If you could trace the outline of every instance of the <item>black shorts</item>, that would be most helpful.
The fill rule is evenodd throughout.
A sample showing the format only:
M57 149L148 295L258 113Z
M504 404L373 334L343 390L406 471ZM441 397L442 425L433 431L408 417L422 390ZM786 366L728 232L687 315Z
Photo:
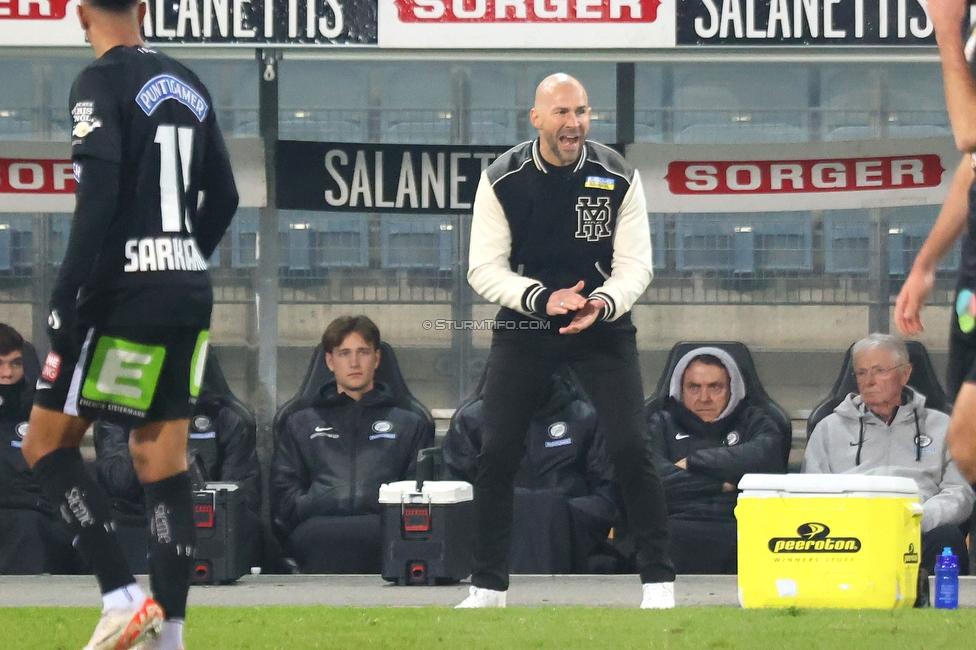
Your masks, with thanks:
M961 284L957 289L953 312L950 322L949 351L947 369L947 389L948 395L953 401L964 382L976 382L976 289L969 289Z
M192 328L170 327L95 327L88 328L85 339L77 353L53 351L47 356L35 394L35 405L91 420L101 419L136 428L146 423L189 418L200 392L209 341L209 331Z

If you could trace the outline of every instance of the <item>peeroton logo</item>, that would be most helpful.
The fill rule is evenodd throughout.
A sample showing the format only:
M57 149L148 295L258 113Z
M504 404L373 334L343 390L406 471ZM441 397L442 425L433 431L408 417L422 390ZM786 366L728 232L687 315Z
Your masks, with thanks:
M771 538L768 543L769 550L774 554L785 553L858 553L862 547L859 539L852 537L830 537L830 529L825 524L810 522L797 527L797 537L785 537Z

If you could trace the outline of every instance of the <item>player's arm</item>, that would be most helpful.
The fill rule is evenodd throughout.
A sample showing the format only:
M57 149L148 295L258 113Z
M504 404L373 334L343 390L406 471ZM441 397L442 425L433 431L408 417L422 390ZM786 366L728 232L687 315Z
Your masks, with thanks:
M111 227L117 208L121 171L121 120L118 100L115 94L118 85L110 69L90 68L81 73L72 86L69 103L72 119L72 158L76 185L75 196L76 202L65 256L54 285L50 303L49 332L53 346L58 353L72 352L74 346L73 336L79 288L89 279L95 267L97 256Z
M914 335L923 331L920 313L934 285L937 265L964 231L966 226L969 207L968 194L974 179L971 157L967 154L963 158L955 174L947 196L935 224L918 254L896 300L894 318L898 330L905 335Z
M197 214L197 222L195 226L195 236L199 247L205 259L209 258L219 243L230 223L238 207L239 199L228 152L215 118L211 118L208 130L209 137L205 152L202 169L203 175L202 181L203 199Z
M939 50L943 74L947 108L957 147L961 152L976 152L976 83L965 57L962 27L965 23L969 8L967 0L929 0L927 10L932 21Z
M76 302L79 289L92 273L97 259L96 251L100 251L109 231L116 211L119 191L120 164L92 157L75 158L76 182L76 203L65 256L54 285L50 305L52 316L49 320L52 343L71 344L72 329L76 319Z
M598 317L603 320L614 320L629 311L653 278L652 253L649 224L643 187L639 175L635 170L631 185L619 210L613 238L613 251L610 277L590 294L590 300L600 300L606 303Z
M481 176L474 203L470 243L468 281L472 289L487 300L527 315L543 316L546 312L546 306L552 291L537 280L519 275L510 269L510 258L512 250L512 233L503 208L485 172Z

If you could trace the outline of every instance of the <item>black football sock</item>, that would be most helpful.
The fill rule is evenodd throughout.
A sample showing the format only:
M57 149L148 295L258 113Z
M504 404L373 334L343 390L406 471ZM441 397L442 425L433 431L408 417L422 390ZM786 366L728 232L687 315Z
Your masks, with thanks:
M184 619L194 560L193 556L196 534L193 511L192 483L188 472L183 472L160 481L144 484L147 509L150 524L149 545L149 567L152 590L157 601L163 609L167 619Z
M96 481L85 468L80 451L76 448L60 448L40 459L32 470L46 498L58 511L73 533L75 546L93 571L98 581L102 595L136 582L114 532L108 499Z

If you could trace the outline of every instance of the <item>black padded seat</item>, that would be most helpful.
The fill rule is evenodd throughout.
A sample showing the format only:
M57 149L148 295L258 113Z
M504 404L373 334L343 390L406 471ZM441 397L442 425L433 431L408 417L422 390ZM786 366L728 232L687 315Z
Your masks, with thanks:
M720 349L729 354L735 362L743 378L746 394L744 401L748 404L760 407L767 413L784 435L784 463L788 463L792 439L792 425L790 417L784 409L769 396L758 374L750 351L746 345L740 342L722 341L683 341L675 344L670 351L663 370L655 389L645 401L645 420L652 413L662 409L669 393L671 378L678 363L685 354L700 347L712 347Z
M952 405L939 380L926 348L920 341L908 340L906 344L913 369L907 385L925 396L927 407L951 414ZM840 371L828 396L814 407L807 419L806 429L808 439L818 423L829 414L851 393L857 393L858 389L853 366L852 344L847 350Z

